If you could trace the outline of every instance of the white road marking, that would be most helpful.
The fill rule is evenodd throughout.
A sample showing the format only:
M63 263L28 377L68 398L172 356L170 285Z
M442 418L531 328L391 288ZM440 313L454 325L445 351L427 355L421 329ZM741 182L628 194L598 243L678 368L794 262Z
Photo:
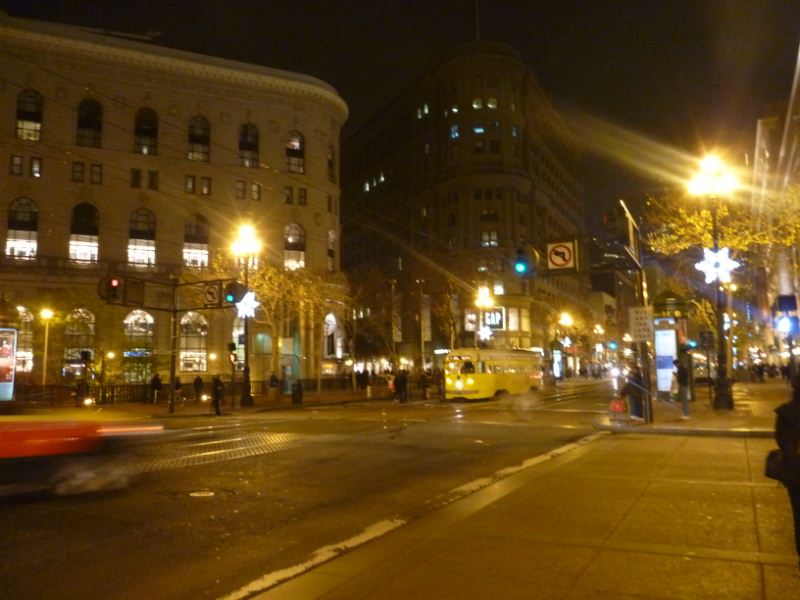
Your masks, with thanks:
M267 574L223 598L220 600L238 600L266 590L285 580L293 578L306 572L323 563L335 558L342 553L382 536L406 523L405 520L395 518L378 522L369 526L361 533L341 542L329 545L316 550L308 561Z

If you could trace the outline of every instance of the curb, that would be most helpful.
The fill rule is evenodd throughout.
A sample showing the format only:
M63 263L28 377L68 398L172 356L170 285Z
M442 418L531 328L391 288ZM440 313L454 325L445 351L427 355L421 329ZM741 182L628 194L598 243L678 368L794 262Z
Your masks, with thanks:
M774 437L774 431L770 429L735 428L729 429L705 427L694 427L696 428L621 424L604 424L596 423L592 425L597 430L615 433L628 433L694 436L717 437L758 438L770 438Z

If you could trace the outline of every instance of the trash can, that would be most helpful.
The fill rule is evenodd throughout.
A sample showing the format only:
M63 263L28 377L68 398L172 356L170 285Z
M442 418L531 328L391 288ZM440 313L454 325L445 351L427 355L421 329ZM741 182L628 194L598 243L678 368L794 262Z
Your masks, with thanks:
M292 383L291 390L292 404L303 404L303 387L301 381L296 381Z

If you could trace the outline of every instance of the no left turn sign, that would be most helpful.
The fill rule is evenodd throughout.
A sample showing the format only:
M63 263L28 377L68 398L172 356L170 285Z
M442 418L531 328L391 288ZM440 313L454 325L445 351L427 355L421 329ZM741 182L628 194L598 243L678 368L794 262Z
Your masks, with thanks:
M574 242L563 242L561 243L553 243L547 245L547 257L548 269L571 269L575 267L575 261Z
M218 283L208 284L204 286L204 304L207 308L220 306L221 292L221 284L217 282Z

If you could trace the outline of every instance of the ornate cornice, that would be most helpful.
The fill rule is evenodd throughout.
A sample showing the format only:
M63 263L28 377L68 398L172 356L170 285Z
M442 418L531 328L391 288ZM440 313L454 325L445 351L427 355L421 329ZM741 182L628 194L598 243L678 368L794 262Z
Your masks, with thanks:
M348 115L347 105L333 87L322 81L306 75L240 62L208 56L121 39L93 32L77 27L13 18L0 14L0 38L6 43L90 60L98 61L176 76L200 78L215 83L249 88L255 90L317 100L329 104L339 115L342 122Z

